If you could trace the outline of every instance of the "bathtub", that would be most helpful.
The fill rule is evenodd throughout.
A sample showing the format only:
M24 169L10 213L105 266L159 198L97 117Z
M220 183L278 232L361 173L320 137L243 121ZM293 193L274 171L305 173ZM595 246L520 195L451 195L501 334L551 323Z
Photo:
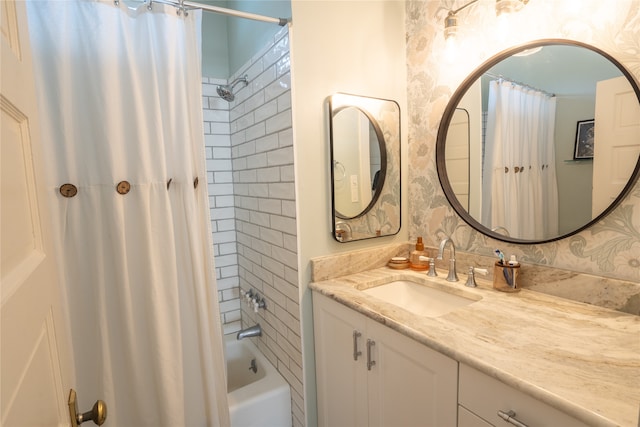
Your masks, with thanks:
M290 386L275 368L249 339L237 340L235 334L225 336L225 354L227 366L228 386L228 397L231 427L286 427L292 425ZM257 369L253 372L252 365Z

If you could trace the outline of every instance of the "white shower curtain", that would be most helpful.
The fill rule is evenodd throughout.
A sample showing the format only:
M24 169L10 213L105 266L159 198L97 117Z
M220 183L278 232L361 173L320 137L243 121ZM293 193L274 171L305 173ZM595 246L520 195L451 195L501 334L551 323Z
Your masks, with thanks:
M505 227L512 237L524 239L543 239L558 235L558 204L554 140L556 98L505 80L490 82L483 171L483 192L482 223L492 228Z
M204 159L200 59L200 11L178 15L173 7L154 4L151 12L144 4L135 10L111 1L31 1L28 8L41 117L59 256L70 314L77 389L82 409L89 408L96 399L104 399L108 406L108 426L203 426L228 425L225 367L210 232ZM57 188L66 182L78 187L75 197L63 197ZM125 188L130 185L129 193L120 194L115 187Z

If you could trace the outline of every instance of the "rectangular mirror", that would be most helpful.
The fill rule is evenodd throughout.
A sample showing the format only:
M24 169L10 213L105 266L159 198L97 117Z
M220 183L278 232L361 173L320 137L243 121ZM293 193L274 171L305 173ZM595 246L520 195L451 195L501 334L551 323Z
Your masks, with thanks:
M338 93L328 98L331 164L332 213L333 223L332 232L335 239L341 243L397 234L401 228L400 183L400 107L395 101Z

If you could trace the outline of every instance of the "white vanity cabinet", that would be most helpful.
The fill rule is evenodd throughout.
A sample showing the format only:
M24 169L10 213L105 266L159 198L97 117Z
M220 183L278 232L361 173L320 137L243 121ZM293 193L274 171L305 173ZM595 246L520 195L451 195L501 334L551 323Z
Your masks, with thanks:
M532 427L554 427L558 426L569 427L586 427L587 425L546 404L519 391L466 365L461 363L459 371L459 394L458 427L483 427L515 425L522 425ZM513 411L515 420L510 424L498 415L498 411L505 413Z
M398 333L357 312L314 291L313 298L318 412L319 425L331 427L338 426L455 426L457 421L457 362L452 359Z

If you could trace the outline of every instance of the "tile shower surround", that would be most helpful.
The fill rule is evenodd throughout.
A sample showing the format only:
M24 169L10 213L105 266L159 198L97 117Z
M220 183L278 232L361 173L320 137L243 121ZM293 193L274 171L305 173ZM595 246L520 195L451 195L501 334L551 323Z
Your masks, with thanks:
M231 154L231 138L229 128L229 104L216 95L216 85L221 84L227 84L225 79L203 78L203 99L207 177L215 261L215 265L221 320L225 334L237 332L241 327L241 315L239 295L239 272L236 242L236 233L235 212L233 188L233 166Z
M228 80L248 74L249 86L237 85L234 91L236 98L230 104L216 94L216 85L228 83L222 79L204 78L203 83L206 157L216 269L221 315L225 333L233 333L259 322L264 332L257 345L291 385L293 426L304 425L303 381L298 292L296 225L290 83L289 42L287 29L283 28L274 39ZM256 313L240 300L240 289L257 291L266 300L267 308Z

